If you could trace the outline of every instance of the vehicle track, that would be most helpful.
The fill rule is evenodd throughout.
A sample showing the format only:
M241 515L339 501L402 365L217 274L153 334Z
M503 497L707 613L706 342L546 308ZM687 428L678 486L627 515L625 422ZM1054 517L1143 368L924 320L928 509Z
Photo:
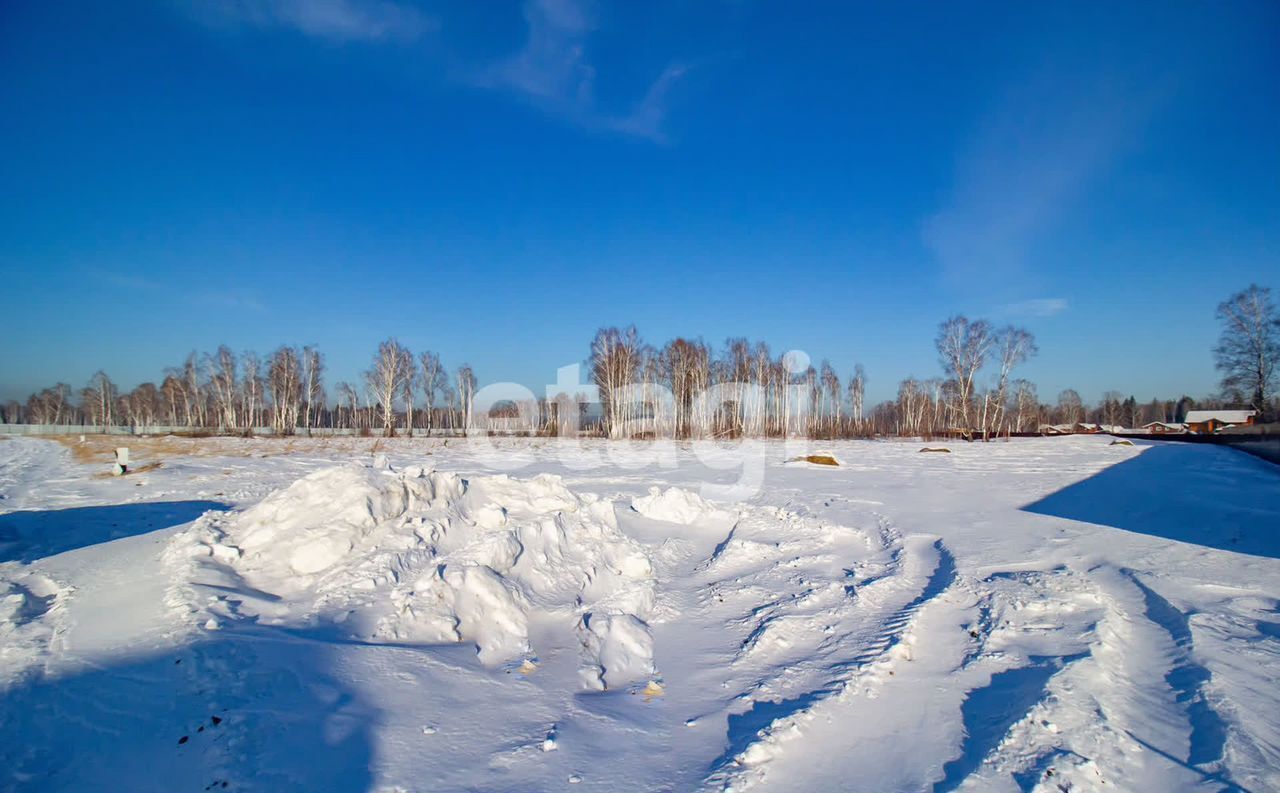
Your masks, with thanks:
M874 695L873 690L895 675L894 667L914 657L912 630L922 611L943 596L957 582L955 559L940 539L919 535L902 540L892 534L896 546L886 547L887 555L866 586L853 585L853 592L839 608L839 614L824 613L835 620L834 630L826 634L812 656L823 672L809 675L809 686L788 697L770 698L766 693L778 686L765 686L753 696L750 708L729 718L725 750L710 768L704 785L716 789L741 789L760 782L770 761L782 755L821 719L823 727L844 717L857 697Z

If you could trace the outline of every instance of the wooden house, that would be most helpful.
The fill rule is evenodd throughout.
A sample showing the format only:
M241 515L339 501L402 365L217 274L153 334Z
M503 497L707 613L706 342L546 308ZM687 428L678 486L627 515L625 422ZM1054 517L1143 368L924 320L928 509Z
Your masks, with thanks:
M1249 426L1255 423L1256 410L1193 410L1188 412L1185 418L1185 424L1188 431L1200 434L1212 434L1226 427L1235 426Z
M1186 426L1182 423L1155 421L1146 424L1141 427L1146 433L1151 434L1182 433L1186 432Z

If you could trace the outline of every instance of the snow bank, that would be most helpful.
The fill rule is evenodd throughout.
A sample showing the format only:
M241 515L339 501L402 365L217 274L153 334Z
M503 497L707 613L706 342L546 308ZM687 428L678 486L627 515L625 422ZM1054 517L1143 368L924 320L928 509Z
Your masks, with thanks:
M612 502L571 492L556 475L523 480L500 476L464 479L455 474L415 468L399 472L353 464L316 471L239 514L209 515L179 540L177 555L196 558L195 579L217 586L219 595L202 598L199 584L187 592L196 609L207 608L217 620L250 616L265 624L329 626L365 641L422 643L471 642L486 665L514 662L534 656L529 637L531 621L548 617L578 631L583 653L583 679L589 687L599 689L635 682L653 674L653 647L647 623L654 609L653 567L643 547L619 531ZM233 608L226 605L227 586L246 595Z
M0 691L9 686L36 667L41 656L46 653L50 641L64 630L63 621L66 603L73 589L62 585L43 575L17 570L4 570L0 567ZM18 572L18 577L11 579L7 577L7 572Z
M587 687L602 690L610 686L636 682L652 677L655 672L653 661L653 639L648 625L630 614L583 614L581 625L584 646L596 663L582 667L581 677Z
M693 491L675 487L663 491L656 487L651 487L647 496L634 498L631 503L632 509L642 515L651 519L686 525L698 523L723 516L723 511L714 506Z

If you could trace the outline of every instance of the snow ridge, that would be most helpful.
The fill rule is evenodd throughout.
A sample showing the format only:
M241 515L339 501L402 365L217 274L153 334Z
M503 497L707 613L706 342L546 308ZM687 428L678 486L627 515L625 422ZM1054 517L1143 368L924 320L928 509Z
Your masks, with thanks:
M779 658L771 659L770 667L796 670L800 658L809 658L820 673L811 688L786 699L755 698L750 709L729 719L728 745L723 755L713 764L705 784L716 789L740 791L765 781L768 767L817 721L832 718L832 712L845 709L850 698L872 696L882 681L894 675L894 666L913 657L914 629L921 610L938 601L956 582L955 564L950 552L939 539L918 534L905 540L883 521L880 537L891 544L881 548L878 557L863 566L864 576L846 568L845 579L821 590L841 593L843 601L821 613L822 637L816 647L806 647L784 666ZM759 622L748 638L737 662L748 661L764 644L791 648L780 624L794 623L796 602L787 603L786 617L775 614L773 606L758 613ZM786 682L785 675L760 688L764 690ZM810 588L800 600L811 599L816 591Z
M193 622L210 628L248 617L260 625L323 628L345 638L377 643L410 644L473 643L483 664L536 668L537 654L530 642L530 621L547 617L577 630L583 654L583 685L598 690L645 681L655 674L648 622L654 610L654 574L645 548L619 531L612 502L569 491L558 476L543 475L523 482L502 476L472 478L415 467L398 472L351 465L322 469L273 494L244 512L207 516L176 540L169 556L190 566L172 594L173 604L194 614Z

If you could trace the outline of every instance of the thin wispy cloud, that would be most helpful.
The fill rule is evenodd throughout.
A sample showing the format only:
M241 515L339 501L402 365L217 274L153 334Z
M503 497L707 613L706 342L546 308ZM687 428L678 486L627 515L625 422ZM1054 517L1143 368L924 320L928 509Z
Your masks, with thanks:
M222 291L211 290L196 293L192 299L197 303L211 307L239 311L262 313L266 311L266 305L260 301L254 293L245 291Z
M290 29L311 37L340 42L358 41L369 42L396 40L411 40L436 27L435 20L411 6L389 0L233 0L229 2L199 3L195 10L209 22L244 24L256 27Z
M104 286L136 293L147 293L150 297L160 292L193 305L238 311L265 312L267 308L254 290L217 289L191 290L186 286L153 279L143 275L107 270L99 268L87 268L83 273Z
M504 58L480 64L472 63L455 66L453 78L479 89L517 96L550 114L584 128L664 143L670 95L689 67L674 62L661 69L647 86L633 97L605 100L597 89L597 67L589 55L589 43L599 24L587 0L527 0L522 10L528 33L522 47ZM395 0L181 0L207 25L216 29L245 27L293 31L318 40L337 42L411 42L441 28L441 20Z
M137 291L156 291L164 288L163 284L144 276L95 268L90 268L85 271L88 276L103 284L119 288Z
M596 68L587 55L587 42L596 25L587 6L578 0L529 0L523 9L529 32L524 46L511 56L480 70L473 80L476 84L487 88L510 91L522 96L541 108L587 128L607 130L657 141L665 140L664 127L669 90L685 73L685 66L670 64L654 80L645 92L622 114L602 109L595 87Z
M603 117L606 127L615 131L656 140L665 140L663 129L667 113L667 96L671 88L685 73L686 67L682 65L672 65L667 67L627 115L613 118Z
M1158 91L1147 87L1127 88L1117 82L1067 86L1052 80L1039 80L1018 86L992 111L959 161L948 205L924 221L921 237L937 258L945 280L952 285L1005 283L1023 280L1035 263L1031 261L1038 243L1068 217L1083 194L1104 174L1118 155L1138 137L1156 107Z
M1001 306L998 313L1003 317L1014 318L1045 318L1057 315L1067 310L1069 306L1067 300L1063 298L1040 298L1025 300L1007 304Z
M585 58L584 42L593 27L583 6L573 0L532 0L525 5L524 13L529 32L524 47L509 58L483 71L478 81L512 89L536 98L551 101L588 102L592 99L595 70Z

